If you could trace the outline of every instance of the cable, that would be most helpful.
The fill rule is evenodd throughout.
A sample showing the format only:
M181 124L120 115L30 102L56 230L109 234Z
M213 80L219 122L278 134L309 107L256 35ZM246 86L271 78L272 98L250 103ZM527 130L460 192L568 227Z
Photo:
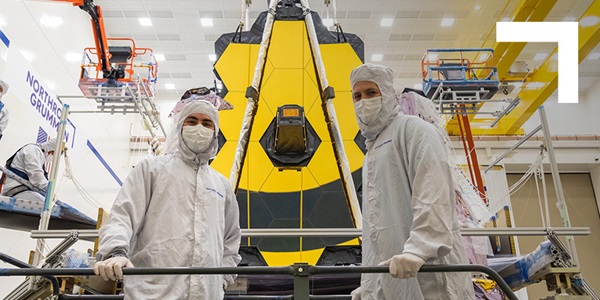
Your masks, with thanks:
M91 196L75 178L73 175L73 171L71 165L70 160L67 154L67 151L64 152L65 158L65 172L64 176L72 181L76 189L80 194L85 202L86 202L93 207L97 209L103 206Z
M538 169L536 176L534 176L535 179L536 189L538 197L538 202L540 210L541 218L542 222L542 226L545 228L547 228L545 218L543 212L544 211L541 198L540 195L538 179L539 173L540 173ZM541 176L544 176L542 172Z

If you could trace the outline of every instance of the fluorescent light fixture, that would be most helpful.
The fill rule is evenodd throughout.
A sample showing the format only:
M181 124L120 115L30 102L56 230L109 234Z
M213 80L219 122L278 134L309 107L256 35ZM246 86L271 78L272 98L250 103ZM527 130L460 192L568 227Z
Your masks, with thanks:
M40 25L50 28L56 28L63 24L63 18L55 16L51 16L44 13L43 13L40 18Z
M596 60L600 59L600 52L595 52L588 54L588 57L587 58L591 60Z
M381 54L375 53L377 54L372 54L371 61L382 61L383 59L383 54Z
M420 83L415 83L412 88L415 89L421 90L423 87L424 86Z
M587 27L594 26L600 22L600 17L596 16L587 16L579 20L579 26L583 27Z
M150 18L138 18L139 22L141 26L152 26L152 23Z
M393 25L394 21L394 19L392 18L383 18L382 20L381 18L380 26L383 27L391 27Z
M478 61L486 61L488 59L489 55L489 53L485 52L483 53L481 53L478 57Z
M533 60L543 60L549 55L546 53L538 53L534 56Z
M175 84L167 83L168 84L164 84L165 89L170 90L174 90L175 88Z
M438 54L436 53L429 53L428 55L427 53L427 58L429 61L433 61L437 60L438 56Z
M217 54L209 54L208 57L209 61L214 62L215 62L217 58L216 55Z
M70 51L65 54L64 53L64 58L68 61L73 63L77 63L82 61L82 54L80 53L72 52Z
M201 18L201 25L204 27L212 27L214 26L213 21L213 19L211 18Z
M526 84L525 89L539 89L545 87L547 83L543 82L530 82Z
M443 18L441 24L439 24L443 27L448 27L452 26L454 22L454 18Z
M25 50L21 50L21 53L28 62L33 62L31 61L35 60L36 56L32 51Z
M154 54L154 56L157 62L158 61L165 61L166 59L164 55L165 54L161 54L157 53L158 54Z
M326 19L322 19L322 21L324 25L324 26L329 27L333 26L334 24L334 20L330 18L324 18Z

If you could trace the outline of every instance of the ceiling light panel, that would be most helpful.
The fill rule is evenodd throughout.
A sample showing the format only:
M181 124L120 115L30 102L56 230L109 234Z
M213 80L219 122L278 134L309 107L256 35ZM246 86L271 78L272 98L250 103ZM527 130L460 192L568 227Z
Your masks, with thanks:
M376 54L372 54L371 59L371 61L382 61L383 59L383 54L375 53Z
M204 27L212 27L214 26L213 19L211 18L201 18L201 25Z
M392 18L383 18L382 20L381 18L380 26L383 27L391 27L393 25L394 21L394 19Z
M533 58L533 60L543 60L549 55L546 53L537 53Z
M150 18L138 18L139 24L142 26L152 26L152 22Z
M443 18L440 24L443 27L449 27L453 25L454 23L454 18Z

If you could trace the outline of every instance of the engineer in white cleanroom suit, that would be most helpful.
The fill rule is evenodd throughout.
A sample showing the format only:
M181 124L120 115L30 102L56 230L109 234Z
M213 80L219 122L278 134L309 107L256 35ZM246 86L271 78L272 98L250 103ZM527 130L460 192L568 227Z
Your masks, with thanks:
M174 153L145 159L132 170L123 185L114 203L107 221L99 230L100 240L97 261L93 266L95 273L106 279L122 279L122 267L236 267L241 259L238 253L241 238L238 204L231 185L227 179L208 165L209 159L214 158L218 148L219 117L216 108L206 100L191 101L183 108L178 125L181 131L178 148ZM233 282L235 276L229 275L131 275L124 278L124 299L223 299L225 287Z
M9 118L9 114L8 110L5 106L3 100L2 102L2 97L6 94L9 88L9 86L5 81L1 80L0 81L0 140L8 124Z
M56 139L52 138L45 142L37 144L28 144L19 149L7 161L5 167L9 170L16 176L20 177L20 181L10 176L6 176L6 181L2 189L2 195L16 198L24 200L39 201L44 202L45 198L45 193L48 184L47 171L44 164L52 162L53 155L56 145ZM24 182L24 184L18 181Z
M353 299L371 300L426 299L475 299L469 273L416 273L423 264L467 264L468 260L459 231L460 227L455 212L455 197L446 149L439 134L433 126L418 117L402 114L395 98L393 83L394 73L390 68L365 63L351 72L352 95L360 131L366 139L367 152L362 169L363 190L362 211L363 219L362 262L363 266L389 265L390 274L362 274L361 287L352 292Z

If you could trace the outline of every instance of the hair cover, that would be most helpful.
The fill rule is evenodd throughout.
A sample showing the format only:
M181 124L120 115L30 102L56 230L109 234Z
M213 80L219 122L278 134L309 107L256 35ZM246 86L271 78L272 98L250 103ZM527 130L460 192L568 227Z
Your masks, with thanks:
M39 144L40 147L46 154L51 151L54 151L56 147L57 142L56 138L52 138L47 141Z
M218 141L217 137L219 132L219 116L217 110L213 104L205 100L196 100L187 103L183 108L180 113L176 131L179 148L185 157L191 159L196 156L202 161L207 161L216 156L218 148ZM214 135L211 146L207 149L205 153L194 154L184 142L181 136L181 132L186 117L194 113L199 113L207 115L211 118L214 123L215 128Z
M395 91L393 85L394 72L388 67L380 65L370 64L364 64L352 70L350 78L352 88L354 89L354 85L358 82L363 81L367 81L374 82L379 87L382 98L382 106L381 111L376 123L367 125L363 123L357 118L362 135L366 137L367 141L374 140L377 136L387 125L390 119L398 113L397 107L398 105L395 98Z

